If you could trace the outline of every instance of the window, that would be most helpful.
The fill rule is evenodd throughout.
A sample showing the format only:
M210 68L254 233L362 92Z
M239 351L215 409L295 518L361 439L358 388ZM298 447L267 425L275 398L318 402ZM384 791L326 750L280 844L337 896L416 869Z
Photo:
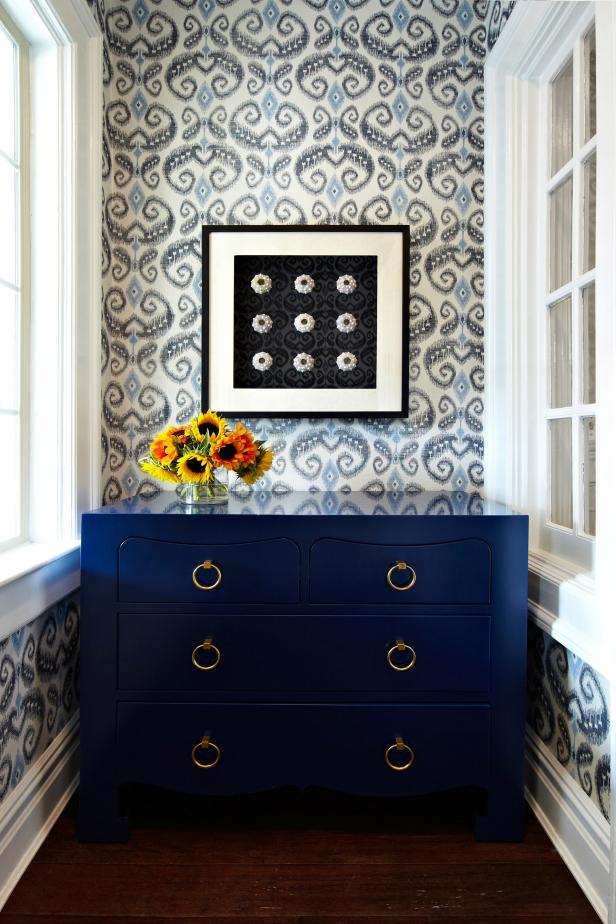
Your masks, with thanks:
M23 241L27 239L27 169L23 106L25 75L26 47L17 29L5 14L0 19L0 172L0 342L0 421L5 449L0 458L0 550L19 543L23 539L27 500L24 489L27 480L24 476L26 451L23 421L27 413L27 390L23 375L23 357L27 350L27 314L28 304Z
M594 23L574 40L544 92L545 122L549 127L545 141L545 221L547 233L544 301L545 327L544 438L538 442L547 448L543 461L546 472L544 497L539 499L542 511L541 547L586 564L590 550L584 548L595 536L596 438L595 337L597 135L595 29Z
M529 514L529 613L539 626L606 674L612 669L609 659L615 581L613 551L616 540L616 496L611 485L616 447L613 404L616 393L616 151L616 5L607 3L518 3L485 64L486 129L485 162L486 378L485 450L486 496L505 501Z
M100 203L102 151L101 132L102 35L92 12L82 0L0 0L0 423L3 435L0 469L0 640L79 586L79 529L81 512L99 504L100 406L100 301L101 257Z

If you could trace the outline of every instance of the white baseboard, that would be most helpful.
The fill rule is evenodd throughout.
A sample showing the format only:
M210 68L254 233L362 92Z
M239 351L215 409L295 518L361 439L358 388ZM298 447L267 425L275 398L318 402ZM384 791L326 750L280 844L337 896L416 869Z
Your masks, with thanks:
M604 924L608 922L608 901L610 882L610 827L597 808L531 730L527 728L526 741L526 799L558 852Z
M79 712L77 712L37 760L27 771L23 779L0 806L0 911L77 787L79 780Z

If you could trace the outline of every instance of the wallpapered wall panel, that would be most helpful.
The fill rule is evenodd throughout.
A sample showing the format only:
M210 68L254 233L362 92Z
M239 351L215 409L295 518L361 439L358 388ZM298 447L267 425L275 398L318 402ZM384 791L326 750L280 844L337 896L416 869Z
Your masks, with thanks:
M22 627L0 643L0 803L18 784L31 764L38 758L71 717L79 705L79 596L75 594L63 600L31 622Z
M515 6L516 0L495 0L490 5L489 21L487 33L487 44L488 52L492 50L499 36L503 30Z
M529 622L528 699L528 723L562 766L578 783L595 804L607 820L610 816L610 722L608 713L609 693L608 682L584 661Z
M410 417L403 420L357 422L260 419L254 428L276 446L276 462L265 483L276 489L340 489L416 491L428 488L481 489L483 470L483 72L489 4L462 0L182 0L100 0L95 9L106 36L104 182L103 409L104 500L160 489L143 477L136 463L154 432L171 420L185 420L197 410L200 392L201 223L407 223L411 226Z

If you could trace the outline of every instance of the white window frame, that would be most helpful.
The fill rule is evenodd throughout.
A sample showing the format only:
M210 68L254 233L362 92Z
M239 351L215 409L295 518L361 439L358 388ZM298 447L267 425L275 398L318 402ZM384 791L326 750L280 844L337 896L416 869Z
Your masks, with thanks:
M102 35L84 0L1 0L4 7L29 44L30 174L31 179L30 348L27 366L30 410L27 427L37 435L37 449L28 458L30 495L26 542L0 554L0 640L79 586L79 540L81 512L98 505L100 492L100 347L102 132Z
M538 192L545 204L540 216L540 238L538 242L538 282L545 314L545 323L539 325L539 350L545 359L538 368L538 383L540 399L543 403L543 424L538 441L539 454L544 469L538 473L539 503L544 502L545 511L538 526L538 547L558 557L573 561L588 571L593 571L594 539L580 529L583 488L581 470L581 420L586 417L596 417L596 404L582 404L580 397L581 365L581 291L596 280L596 266L583 273L581 267L581 216L577 207L581 202L581 189L584 163L597 151L599 133L580 145L583 130L579 117L584 103L579 91L583 73L580 44L594 21L594 7L590 4L578 15L569 46L561 47L543 67L543 84L538 91L541 116L539 120L538 145L543 158ZM549 408L549 309L566 296L571 296L572 378L572 402L569 407ZM549 462L548 422L562 418L572 419L572 453L571 457L573 528L559 525L549 520L551 481ZM549 215L548 194L572 177L572 279L559 288L549 293ZM573 112L573 155L552 177L550 168L551 146L551 83L572 56L573 60L573 92L575 98Z
M528 1L518 4L486 63L486 408L485 431L486 459L486 495L509 503L530 514L529 609L532 618L545 630L609 677L612 673L614 574L613 556L616 545L616 504L611 483L615 446L612 404L616 395L616 270L616 214L605 203L616 201L613 167L616 155L613 46L616 41L616 11L611 3ZM537 465L537 440L545 439L545 325L538 324L538 313L545 304L545 210L537 208L537 190L545 187L545 154L547 147L545 84L562 64L575 36L586 31L595 18L597 53L598 186L596 272L597 506L595 543L585 541L592 554L581 568L565 558L566 546L546 551L540 541L547 486L545 471Z
M20 425L19 430L19 486L20 502L18 535L0 544L0 554L23 543L27 537L28 485L28 437L26 423L29 411L29 397L28 380L24 372L29 351L29 241L30 237L29 202L29 107L21 103L29 97L29 78L28 45L19 27L0 5L0 21L18 48L17 98L16 104L17 160L19 176L18 201L18 257L17 290L19 297L19 334L20 368L18 388Z

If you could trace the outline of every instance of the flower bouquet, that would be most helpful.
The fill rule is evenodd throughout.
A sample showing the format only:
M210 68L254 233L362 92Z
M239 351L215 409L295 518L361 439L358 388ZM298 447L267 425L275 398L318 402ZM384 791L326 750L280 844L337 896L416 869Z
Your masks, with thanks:
M233 471L246 483L253 484L272 466L273 452L260 440L255 440L252 434L239 422L231 431L225 419L208 409L185 425L171 426L156 436L151 443L149 455L139 461L142 470L158 480L178 484L180 497L186 504L220 503L226 501L228 494L228 472Z

